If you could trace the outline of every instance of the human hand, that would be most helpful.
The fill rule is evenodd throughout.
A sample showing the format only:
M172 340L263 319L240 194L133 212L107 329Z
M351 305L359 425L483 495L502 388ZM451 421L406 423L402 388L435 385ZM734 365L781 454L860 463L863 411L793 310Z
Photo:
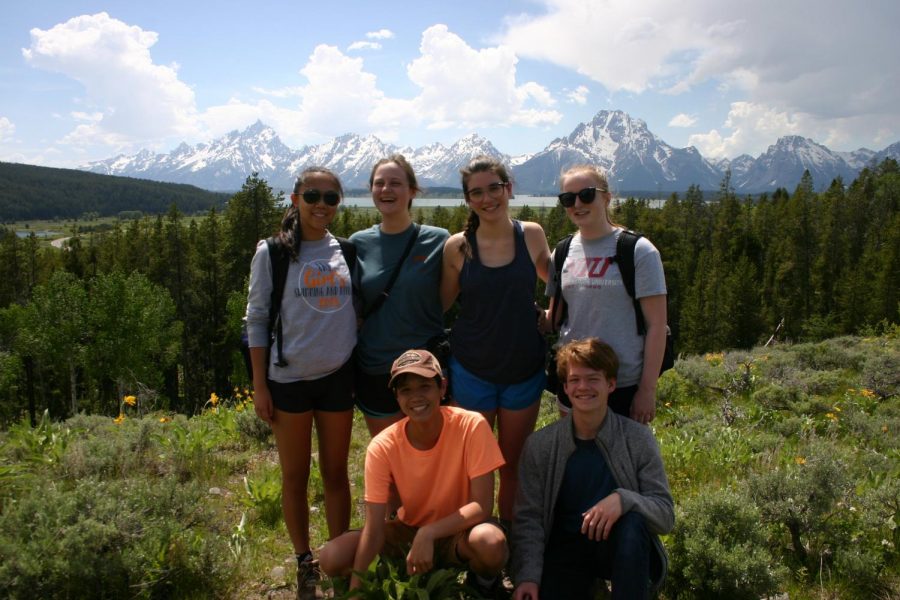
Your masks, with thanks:
M534 582L524 582L517 586L514 592L514 600L539 600L538 591L538 585Z
M261 385L259 386L254 386L254 409L257 416L271 426L274 420L274 410L270 391L267 385Z
M632 401L630 415L632 419L639 423L648 424L655 418L656 406L655 389L651 389L646 386L639 386L637 391L634 396Z
M581 529L581 533L585 534L590 539L596 541L606 540L613 526L622 515L621 497L616 491L609 495L600 501L583 514L583 521Z
M407 574L411 575L425 573L431 570L433 566L434 546L434 542L424 527L419 529L413 540L411 548L406 558L407 570Z

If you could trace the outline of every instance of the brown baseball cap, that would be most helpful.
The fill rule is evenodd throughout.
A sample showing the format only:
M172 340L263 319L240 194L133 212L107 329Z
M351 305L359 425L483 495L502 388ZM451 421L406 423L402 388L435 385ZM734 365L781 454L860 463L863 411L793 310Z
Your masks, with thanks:
M406 373L413 373L428 378L432 378L436 376L444 377L439 362L429 351L415 349L417 350L409 350L400 355L394 362L391 369L391 376L388 387L392 387L393 381L400 375Z

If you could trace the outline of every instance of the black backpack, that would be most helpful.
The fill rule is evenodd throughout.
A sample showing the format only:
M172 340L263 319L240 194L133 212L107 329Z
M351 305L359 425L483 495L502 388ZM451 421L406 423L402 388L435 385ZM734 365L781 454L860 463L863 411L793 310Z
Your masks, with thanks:
M616 254L612 261L617 262L627 292L632 299L637 326L637 334L643 337L646 333L646 324L639 300L635 296L635 276L634 253L637 242L644 235L628 230L622 230L618 237L616 245ZM554 309L551 315L551 325L556 332L557 325L565 322L567 315L567 305L562 295L562 271L565 260L569 252L573 234L569 234L558 243L554 252L553 265L556 276L556 287L554 295ZM674 348L671 331L667 325L666 330L666 344L660 374L674 367Z
M289 364L283 355L282 325L280 317L281 303L286 285L287 274L291 258L287 249L277 242L275 237L268 237L266 241L273 277L273 286L270 298L268 325L269 338L276 346L277 357L276 366L283 367ZM335 236L339 244L343 255L352 275L355 267L357 254L355 245L347 239ZM249 342L246 330L246 323L243 324L241 347L249 377L252 381L252 368L249 353Z

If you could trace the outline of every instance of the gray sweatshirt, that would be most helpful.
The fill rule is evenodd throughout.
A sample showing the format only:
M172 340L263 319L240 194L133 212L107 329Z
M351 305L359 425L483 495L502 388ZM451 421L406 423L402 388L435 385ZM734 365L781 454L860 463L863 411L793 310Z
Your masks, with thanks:
M564 475L567 462L576 449L571 414L533 433L527 440L520 459L519 478L510 542L511 550L510 572L515 585L525 582L541 583L545 549L552 529L555 506ZM668 533L674 527L674 506L658 445L650 428L608 410L595 440L613 474L621 500L623 513L633 510L643 515L658 555L651 559L651 575L655 588L661 584L667 569L667 556L657 535Z
M356 315L353 303L350 271L335 237L328 233L322 240L302 242L298 259L289 264L281 307L283 354L288 363L285 367L276 367L276 352L271 352L268 374L270 379L280 383L318 379L336 371L349 359L356 343ZM249 347L265 347L269 345L268 326L270 297L273 285L271 263L266 242L261 240L252 259L246 317Z

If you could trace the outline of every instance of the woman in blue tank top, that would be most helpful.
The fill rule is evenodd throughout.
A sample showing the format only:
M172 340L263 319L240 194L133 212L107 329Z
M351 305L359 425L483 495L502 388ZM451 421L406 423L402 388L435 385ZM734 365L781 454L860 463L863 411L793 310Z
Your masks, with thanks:
M452 355L450 363L451 395L455 403L464 408L481 412L492 426L497 422L499 443L506 462L500 470L499 511L501 520L510 520L517 481L518 460L525 440L533 430L545 381L545 344L537 322L542 313L535 308L534 297L537 277L547 281L549 248L540 224L510 219L508 209L513 187L506 168L493 158L482 156L474 159L461 171L464 196L471 210L465 231L450 236L444 248L441 294L445 311L458 299L460 310L450 336Z

